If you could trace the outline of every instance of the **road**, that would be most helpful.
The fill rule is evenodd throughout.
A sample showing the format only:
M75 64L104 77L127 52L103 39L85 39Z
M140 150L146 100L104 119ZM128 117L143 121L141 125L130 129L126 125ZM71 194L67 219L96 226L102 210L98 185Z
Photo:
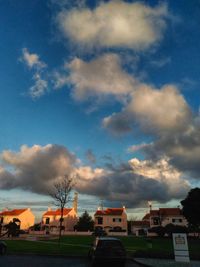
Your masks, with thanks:
M0 267L89 267L90 265L86 259L70 258L61 257L45 256L37 256L33 255L28 256L26 255L22 256L14 255L6 255L4 256L0 256ZM126 265L126 267L137 267L142 266L137 264L130 261L128 261Z

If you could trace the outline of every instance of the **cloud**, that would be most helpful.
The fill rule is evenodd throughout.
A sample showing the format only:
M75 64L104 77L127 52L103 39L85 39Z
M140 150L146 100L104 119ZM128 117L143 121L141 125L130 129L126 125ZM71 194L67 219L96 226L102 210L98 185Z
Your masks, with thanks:
M137 145L133 145L129 147L128 146L127 152L131 153L135 153L136 152L144 149L150 146L151 144L152 143L148 144L146 143L142 143Z
M120 58L118 55L109 53L88 62L86 62L78 58L73 59L69 64L68 68L70 72L68 81L73 85L73 97L77 100L85 100L92 96L96 96L98 97L114 95L117 99L124 100L127 96L127 94L131 92L136 82L133 77L128 74L121 68L120 62Z
M46 64L42 61L40 59L38 54L34 53L30 53L27 48L23 48L22 50L22 54L21 61L22 61L30 68L42 69L46 67Z
M170 159L170 163L183 172L187 174L192 178L199 179L200 169L200 125L198 120L193 120L187 126L186 131L180 131L174 135L171 134L163 135L153 143L149 146L144 149L144 151L148 157L155 158L164 155L168 156Z
M78 191L84 194L94 195L109 201L116 201L126 205L128 207L134 207L142 205L148 200L152 200L162 202L166 202L172 199L179 199L185 196L190 188L189 183L181 178L181 173L169 164L168 160L164 159L157 161L145 160L147 161L141 161L137 159L133 159L128 162L130 163L116 166L109 170L101 169L93 169L89 167L80 167L77 171L79 175L79 179L76 186Z
M190 184L182 178L182 173L176 168L171 165L169 158L164 158L157 160L139 160L134 158L128 161L120 164L114 165L112 163L108 164L106 168L92 168L89 166L77 166L77 158L64 147L57 145L49 145L43 146L35 145L31 147L23 145L18 153L7 149L1 153L1 159L2 165L0 168L0 189L5 190L20 189L40 194L48 195L52 188L53 183L62 176L67 173L76 176L75 184L75 188L79 193L102 198L108 201L117 201L130 207L134 207L142 205L148 200L152 200L162 202L166 202L172 199L178 199L184 197L187 192L190 188Z
M130 132L131 132L132 128L131 127L131 120L126 112L123 112L119 113L114 113L111 115L104 118L102 122L102 126L109 131L114 135L118 136L126 134Z
M30 87L29 92L30 96L35 99L36 98L38 98L45 94L48 90L48 81L43 79L42 79L40 74L36 73L33 77L34 81L35 81L34 85Z
M131 3L120 1L101 2L95 9L83 8L74 8L69 11L64 9L57 15L57 23L60 30L65 38L69 38L74 42L91 47L95 46L106 47L125 47L137 50L143 50L148 48L162 39L164 31L166 27L166 19L168 15L167 6L164 4L153 7L138 2L134 3Z
M190 109L187 103L176 87L172 85L168 85L164 86L160 89L156 89L144 84L140 84L136 90L132 94L129 102L124 108L121 113L114 114L106 118L104 118L103 122L103 126L117 133L118 131L120 132L123 127L123 123L122 118L126 118L125 122L127 129L132 127L135 124L139 125L142 130L149 133L153 133L157 135L162 135L163 133L170 132L171 134L185 129L190 121L192 117Z
M87 159L91 164L95 164L96 162L96 157L91 149L88 149L85 154Z
M4 164L7 168L7 172L5 169L0 171L0 189L10 190L11 189L18 188L29 191L42 194L48 194L55 180L67 173L70 173L73 169L73 165L75 164L76 160L75 156L68 151L65 147L57 145L49 145L43 146L35 145L31 147L24 146L21 147L20 152L15 152L7 150L3 151L1 155L1 158Z
M29 94L33 99L38 98L45 94L48 90L48 80L45 74L44 75L44 70L47 66L44 62L40 60L39 55L35 53L30 53L27 48L23 48L22 51L22 56L20 59L20 61L24 62L30 69L33 69L34 73L32 78L34 81L34 85L32 85L29 89Z

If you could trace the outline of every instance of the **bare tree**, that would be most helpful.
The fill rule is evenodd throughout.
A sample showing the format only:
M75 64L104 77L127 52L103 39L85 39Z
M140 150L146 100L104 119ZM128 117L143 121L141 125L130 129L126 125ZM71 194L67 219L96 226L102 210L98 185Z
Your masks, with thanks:
M50 193L50 195L54 200L54 204L60 208L60 212L59 229L59 240L60 242L62 231L63 225L63 221L64 209L67 203L71 200L70 198L70 194L73 187L73 177L69 175L64 175L60 180L54 183L52 193Z

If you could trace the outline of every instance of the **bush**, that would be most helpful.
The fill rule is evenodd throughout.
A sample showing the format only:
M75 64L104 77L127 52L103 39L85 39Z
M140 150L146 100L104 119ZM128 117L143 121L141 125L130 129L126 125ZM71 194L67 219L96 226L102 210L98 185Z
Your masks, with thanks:
M153 227L148 230L150 233L156 233L159 237L163 237L165 234L165 227L159 226L155 227Z

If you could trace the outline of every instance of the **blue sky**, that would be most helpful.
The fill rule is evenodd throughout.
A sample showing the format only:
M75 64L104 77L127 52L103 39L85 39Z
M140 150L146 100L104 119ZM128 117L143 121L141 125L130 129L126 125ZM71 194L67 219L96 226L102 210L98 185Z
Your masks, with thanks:
M0 168L1 208L22 205L21 201L29 198L31 207L39 213L50 201L46 193L51 183L68 171L79 175L76 189L80 194L80 210L87 208L91 210L103 199L105 205L126 205L131 213L136 209L146 209L147 200L152 200L155 206L178 205L180 199L184 198L191 187L199 185L200 127L199 109L200 97L199 91L200 35L200 1L194 1L104 1L38 1L9 1L0 1L0 33L1 37L0 50L0 79L1 83L0 98L0 143L1 163ZM38 166L37 158L43 159L43 169ZM56 173L52 177L46 172L48 168ZM38 196L42 203L38 204Z

